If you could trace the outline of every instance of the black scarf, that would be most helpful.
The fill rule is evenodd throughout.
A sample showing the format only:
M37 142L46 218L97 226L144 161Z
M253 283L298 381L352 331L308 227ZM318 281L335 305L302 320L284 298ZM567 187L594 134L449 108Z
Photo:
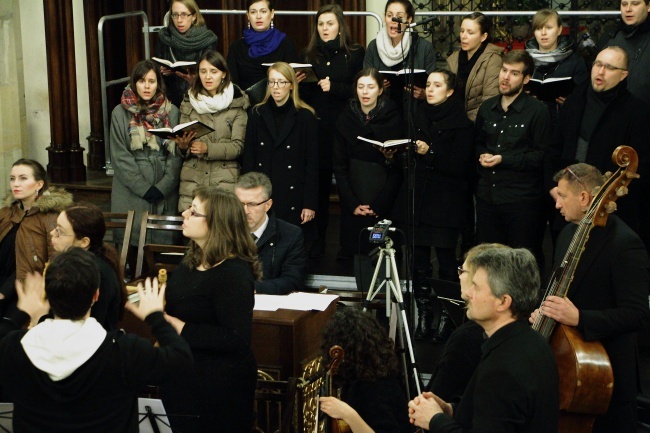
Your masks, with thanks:
M483 42L471 58L472 59L468 59L468 55L467 51L461 50L459 52L457 76L458 80L458 88L463 96L464 95L467 82L472 69L476 64L478 59L482 54L487 46L487 42Z
M585 110L584 111L580 128L580 137L589 142L598 122L609 105L619 94L620 90L621 89L626 87L625 80L613 88L602 92L594 92L592 86L588 86L587 89Z
M416 117L416 124L421 131L430 138L434 136L436 132L446 129L465 128L470 126L470 122L466 115L463 99L454 94L442 103L437 105L423 104L418 111Z
M341 47L340 46L340 35L333 40L327 41L323 41L319 36L317 39L317 46L320 51L326 59L331 59Z

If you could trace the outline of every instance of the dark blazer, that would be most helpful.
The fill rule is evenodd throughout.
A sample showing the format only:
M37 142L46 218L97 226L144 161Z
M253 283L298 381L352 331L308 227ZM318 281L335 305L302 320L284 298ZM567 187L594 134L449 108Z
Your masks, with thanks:
M262 280L255 283L255 291L259 294L286 295L294 291L303 290L307 264L302 231L299 227L288 223L270 214L268 226L257 241L258 253L258 258L262 266L263 274Z
M299 226L301 222L301 209L317 210L318 174L318 152L317 121L314 115L307 109L291 110L285 120L281 131L277 131L270 105L276 103L270 98L267 103L252 109L248 119L243 156L242 174L254 171L261 172L269 176L273 186L274 211L278 218Z
M617 96L606 108L591 137L585 162L598 168L601 172L612 171L618 168L612 161L612 154L617 146L626 145L633 147L639 155L639 167L638 172L641 176L640 180L632 183L629 196L622 199L617 203L619 208L618 215L633 229L638 232L639 228L639 203L646 198L649 184L645 173L649 173L646 168L650 162L650 147L648 141L650 134L650 124L648 120L649 106L629 93L623 80ZM577 162L575 158L582 120L587 102L587 92L592 83L588 81L573 91L566 100L559 114L558 124L550 144L546 147L545 164L545 178L547 191L557 185L551 180L555 172Z
M576 270L569 291L568 297L580 311L578 328L587 341L600 340L609 355L614 374L614 393L611 401L634 401L637 393L637 339L636 332L644 328L650 319L650 312L648 306L648 293L650 285L650 263L642 241L625 223L615 215L610 215L605 228L597 227L593 228ZM578 225L570 224L563 229L559 236L556 248L555 265L560 263Z
M554 357L546 340L538 333L531 329L526 320L510 323L497 330L482 346L482 358L452 418L445 414L434 415L430 420L429 429L432 432L514 433L552 433L558 431L559 405L559 379Z

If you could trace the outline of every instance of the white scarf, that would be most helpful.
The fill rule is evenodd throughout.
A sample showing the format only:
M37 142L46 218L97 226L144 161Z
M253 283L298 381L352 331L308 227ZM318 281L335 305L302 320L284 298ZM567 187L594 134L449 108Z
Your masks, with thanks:
M409 32L405 32L401 41L397 46L393 47L390 36L388 34L388 28L384 28L379 31L376 38L376 44L379 56L381 60L386 66L391 67L403 61L408 55L411 44L411 35Z
M213 97L199 93L196 99L190 90L189 94L190 102L195 111L199 114L212 114L226 109L231 105L234 95L234 86L231 82L221 93L217 94Z

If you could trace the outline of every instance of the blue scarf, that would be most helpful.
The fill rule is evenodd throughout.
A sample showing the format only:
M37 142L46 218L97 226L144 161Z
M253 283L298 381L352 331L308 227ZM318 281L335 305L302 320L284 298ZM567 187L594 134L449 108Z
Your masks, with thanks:
M271 29L262 32L258 32L252 29L245 29L243 32L243 38L245 42L249 47L248 54L251 58L255 58L269 54L275 51L286 36L287 35L274 28L269 28Z

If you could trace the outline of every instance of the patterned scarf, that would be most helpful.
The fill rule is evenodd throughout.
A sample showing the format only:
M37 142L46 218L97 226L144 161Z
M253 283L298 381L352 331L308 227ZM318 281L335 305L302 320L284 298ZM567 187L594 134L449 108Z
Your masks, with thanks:
M543 52L539 50L539 46L537 41L534 37L527 41L525 48L533 59L536 67L544 66L561 62L573 54L574 41L568 36L562 34L558 39L558 46L553 50L549 52Z
M206 114L210 113L212 114L226 109L232 104L234 93L234 86L231 82L222 92L215 95L216 96L211 96L199 93L197 97L195 98L192 91L189 92L189 99L192 106L198 114Z
M138 97L128 84L121 97L121 104L123 108L132 114L129 124L129 134L131 137L131 150L142 150L146 144L153 150L159 150L160 148L155 135L150 134L147 130L149 129L165 127L171 127L168 116L172 105L161 92L155 99L150 102L143 111L138 104ZM163 143L169 141L164 139Z
M287 35L274 28L271 28L265 31L259 32L252 29L245 29L243 32L243 38L245 42L249 47L248 54L251 58L257 58L274 52Z
M381 60L386 66L391 67L403 61L408 55L411 44L411 35L409 32L405 32L401 41L397 46L393 47L390 36L388 34L388 30L387 28L381 29L377 35L376 44L379 56Z

